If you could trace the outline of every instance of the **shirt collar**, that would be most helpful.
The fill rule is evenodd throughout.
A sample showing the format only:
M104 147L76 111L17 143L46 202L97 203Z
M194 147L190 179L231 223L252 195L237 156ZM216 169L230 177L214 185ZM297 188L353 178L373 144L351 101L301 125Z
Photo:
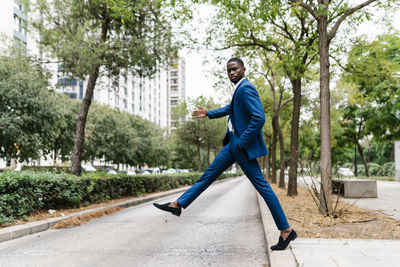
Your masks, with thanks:
M240 84L245 78L244 76L239 82L235 84L234 89L236 90Z

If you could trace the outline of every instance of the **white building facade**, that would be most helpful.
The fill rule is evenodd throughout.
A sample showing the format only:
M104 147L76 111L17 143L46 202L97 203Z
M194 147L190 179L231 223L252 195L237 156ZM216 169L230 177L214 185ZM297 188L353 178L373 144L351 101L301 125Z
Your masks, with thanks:
M103 76L99 77L94 92L93 100L101 104L106 104L113 108L117 109L141 116L141 117L154 123L162 128L174 128L171 118L171 108L185 100L185 59L179 58L168 68L161 68L151 77L142 77L128 71L123 72L117 77L109 77ZM5 35L8 39L12 39L26 46L29 52L41 58L42 54L37 44L38 36L32 35L26 31L26 25L28 18L23 6L19 0L1 0L2 7L0 9L0 34ZM82 81L74 78L62 68L62 64L46 64L46 66L52 74L51 82L58 92L63 93L74 99L83 99L88 81ZM6 163L0 159L0 168L4 168Z
M26 29L27 16L23 5L19 1L13 0L1 0L0 17L0 32L9 38L11 38L16 41L20 42L26 46L28 42L28 38L27 34Z
M185 64L185 58L181 57L172 62L172 63L168 70L168 97L167 104L168 102L167 111L167 123L168 129L172 131L176 129L178 122L172 119L171 115L172 109L178 105L186 99Z

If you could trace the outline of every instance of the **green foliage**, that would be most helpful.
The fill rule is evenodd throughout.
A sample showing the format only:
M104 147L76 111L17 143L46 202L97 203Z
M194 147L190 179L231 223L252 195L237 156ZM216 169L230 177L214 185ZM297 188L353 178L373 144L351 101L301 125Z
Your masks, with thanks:
M395 176L395 163L393 162L388 162L382 165L382 173L379 175L386 176Z
M19 159L21 161L38 158L40 155L40 151L49 152L52 147L52 143L59 134L58 125L63 119L57 109L57 94L48 90L48 73L38 65L32 64L31 60L24 51L17 48L12 48L0 52L0 157L11 157Z
M217 150L221 147L223 138L226 132L226 119L219 119L209 120L208 118L198 119L187 118L184 114L192 113L188 111L188 106L192 109L196 108L196 106L201 106L208 110L219 108L219 106L214 103L213 99L206 99L203 97L196 98L198 99L183 103L174 110L175 118L180 118L180 122L176 130L176 137L179 139L175 139L176 143L176 154L181 153L188 155L197 155L197 168L200 172L202 168L201 149L207 149L207 155L209 158L209 152ZM187 162L189 159L181 156L178 156ZM193 148L185 147L183 146L193 146Z
M345 168L352 168L353 164L352 162L347 162L343 164L342 167Z
M40 43L55 57L64 62L70 72L76 77L84 78L93 72L95 66L104 66L110 75L118 75L121 69L128 68L145 76L153 74L157 66L176 53L176 48L172 43L172 35L170 23L164 12L160 1L147 1L143 0L127 1L116 1L106 0L84 1L38 0L32 7L33 16L32 25L39 33L41 37Z
M350 102L355 102L367 107L372 110L373 116L365 122L367 130L372 132L376 140L383 141L392 141L397 140L400 136L400 120L399 116L400 104L400 77L398 74L400 70L400 39L395 33L378 36L376 40L369 42L359 38L349 54L348 63L346 67L347 72L343 76L345 81L356 87L350 95Z
M35 211L39 210L69 208L75 208L92 203L98 203L109 199L113 199L130 196L138 196L144 193L148 193L172 189L180 186L191 185L200 177L201 173L190 173L161 175L134 175L136 176L120 175L88 174L81 177L65 174L56 174L48 172L31 172L27 171L15 172L7 171L0 173L0 225L12 222L20 218L25 218ZM222 174L219 179L237 176L236 174Z
M135 165L145 163L156 166L160 164L165 163L164 159L167 155L167 149L163 144L164 140L162 130L154 124L148 121L143 119L139 116L115 110L106 105L93 104L91 111L89 112L83 158L88 161L99 159L103 159L107 162L118 164L124 164Z
M21 168L22 171L31 171L38 172L38 171L43 172L47 172L64 173L69 173L70 169L70 167L66 166L55 166L57 167L51 166L29 166L23 165Z
M372 163L368 163L367 165L371 176L382 176L383 174L383 170L382 166L378 165L380 164Z
M394 176L395 174L395 166L394 162L389 162L382 165L376 164L378 163L372 163L372 162L367 164L370 172L371 177L372 176L376 176L380 177L385 176ZM364 165L357 165L357 167L358 175L365 176L366 174ZM354 172L354 167L353 170Z

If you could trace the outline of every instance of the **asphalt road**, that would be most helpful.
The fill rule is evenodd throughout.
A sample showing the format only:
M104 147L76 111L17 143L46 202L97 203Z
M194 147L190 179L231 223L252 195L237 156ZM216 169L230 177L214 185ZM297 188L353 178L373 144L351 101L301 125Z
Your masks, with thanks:
M0 266L4 267L23 266L38 266L42 267L51 266L155 266L264 266L268 264L265 242L255 190L246 178L237 178L211 186L179 217L158 210L149 203L125 209L112 215L91 221L84 225L66 229L52 230L0 243ZM163 202L174 200L176 196L159 200Z

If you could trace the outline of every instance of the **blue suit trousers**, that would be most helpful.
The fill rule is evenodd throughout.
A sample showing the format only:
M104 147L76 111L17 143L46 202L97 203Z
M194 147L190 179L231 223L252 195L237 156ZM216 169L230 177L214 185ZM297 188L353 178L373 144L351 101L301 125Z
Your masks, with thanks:
M235 134L231 133L230 136L229 143L223 147L221 151L217 155L212 163L203 174L199 180L181 196L177 200L179 204L182 208L186 208L224 172L228 168L235 162L238 162L241 168L250 181L263 198L269 208L278 229L283 230L289 228L289 225L283 210L277 197L267 181L264 178L261 170L256 159L252 160L249 160L245 152L237 147L237 143L240 138Z

